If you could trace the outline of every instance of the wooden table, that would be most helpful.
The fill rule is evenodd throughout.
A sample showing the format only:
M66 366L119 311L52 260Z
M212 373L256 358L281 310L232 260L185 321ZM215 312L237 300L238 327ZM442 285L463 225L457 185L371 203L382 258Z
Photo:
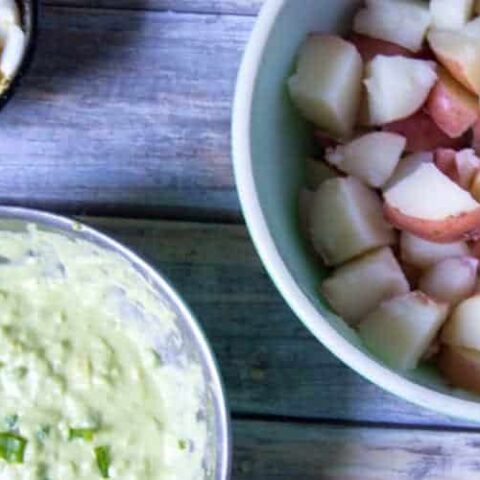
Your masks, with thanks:
M0 117L0 201L5 204L29 206L86 217L86 221L132 246L166 273L191 305L210 337L226 382L234 420L235 439L234 480L286 479L291 480L465 480L480 479L480 435L475 426L445 418L401 401L361 379L332 356L306 331L277 293L261 265L244 228L234 185L230 156L229 125L234 80L245 43L262 0L46 0L41 16L42 31L35 64L18 94Z

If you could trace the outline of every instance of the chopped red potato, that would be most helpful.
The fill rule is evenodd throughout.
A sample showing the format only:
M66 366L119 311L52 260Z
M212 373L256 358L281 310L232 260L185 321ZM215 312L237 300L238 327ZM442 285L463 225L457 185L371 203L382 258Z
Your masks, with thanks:
M316 142L323 148L323 158L307 161L307 190L300 191L302 230L326 265L334 269L321 284L321 293L335 312L357 331L367 348L389 367L403 372L416 368L421 361L436 362L447 383L454 387L480 392L480 279L478 272L480 249L480 18L480 0L380 0L365 0L353 19L353 30L343 38L333 35L311 35L301 49L296 73L290 81L291 98L303 115L317 125Z

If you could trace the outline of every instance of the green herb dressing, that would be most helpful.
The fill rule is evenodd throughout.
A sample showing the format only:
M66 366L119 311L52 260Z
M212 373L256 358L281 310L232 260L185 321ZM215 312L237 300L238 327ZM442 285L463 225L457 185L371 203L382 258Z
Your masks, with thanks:
M173 362L164 361L152 349L152 343L179 346L181 340L174 322L174 316L137 272L121 257L87 243L32 228L28 233L0 233L0 385L0 437L3 441L4 456L0 448L0 479L5 480L90 480L105 478L128 480L203 480L205 476L202 466L207 439L207 427L200 414L205 388L201 368L194 362L183 359Z

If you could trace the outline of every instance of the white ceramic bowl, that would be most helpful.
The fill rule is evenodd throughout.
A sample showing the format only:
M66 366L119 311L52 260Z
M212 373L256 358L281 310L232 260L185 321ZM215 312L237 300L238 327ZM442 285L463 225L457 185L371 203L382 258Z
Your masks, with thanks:
M313 31L344 32L349 29L353 11L360 2L354 0L266 0L247 48L238 78L233 117L233 154L236 182L246 222L259 254L272 279L289 305L304 324L332 353L360 374L392 393L412 402L448 415L480 422L480 398L448 387L435 371L422 367L408 375L401 375L385 366L365 349L355 333L333 314L318 293L318 286L323 274L310 256L299 234L296 201L303 174L301 159L311 153L311 128L301 119L289 100L286 88L286 80L293 69L296 52L307 33Z

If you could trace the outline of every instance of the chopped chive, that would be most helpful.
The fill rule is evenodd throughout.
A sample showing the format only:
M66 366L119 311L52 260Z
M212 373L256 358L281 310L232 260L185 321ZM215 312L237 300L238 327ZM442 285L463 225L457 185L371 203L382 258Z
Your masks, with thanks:
M46 464L42 463L40 463L37 469L37 476L38 480L50 480L50 478L48 468Z
M99 446L94 449L97 465L103 478L109 478L109 469L111 461L110 454L110 450L108 446Z
M88 442L94 441L93 440L95 433L97 433L98 429L96 428L69 428L69 434L68 439L71 440L78 439L82 439Z
M178 442L178 446L180 450L186 450L187 446L187 444L186 440L182 439L179 439Z
M16 368L15 368L13 372L19 379L24 379L28 372L28 370L25 366L21 366Z
M16 434L8 432L0 433L0 458L4 460L9 463L23 463L24 458L24 454L27 443L26 439Z
M165 363L164 362L161 355L156 350L152 349L151 352L153 360L154 365L157 366L161 366Z

